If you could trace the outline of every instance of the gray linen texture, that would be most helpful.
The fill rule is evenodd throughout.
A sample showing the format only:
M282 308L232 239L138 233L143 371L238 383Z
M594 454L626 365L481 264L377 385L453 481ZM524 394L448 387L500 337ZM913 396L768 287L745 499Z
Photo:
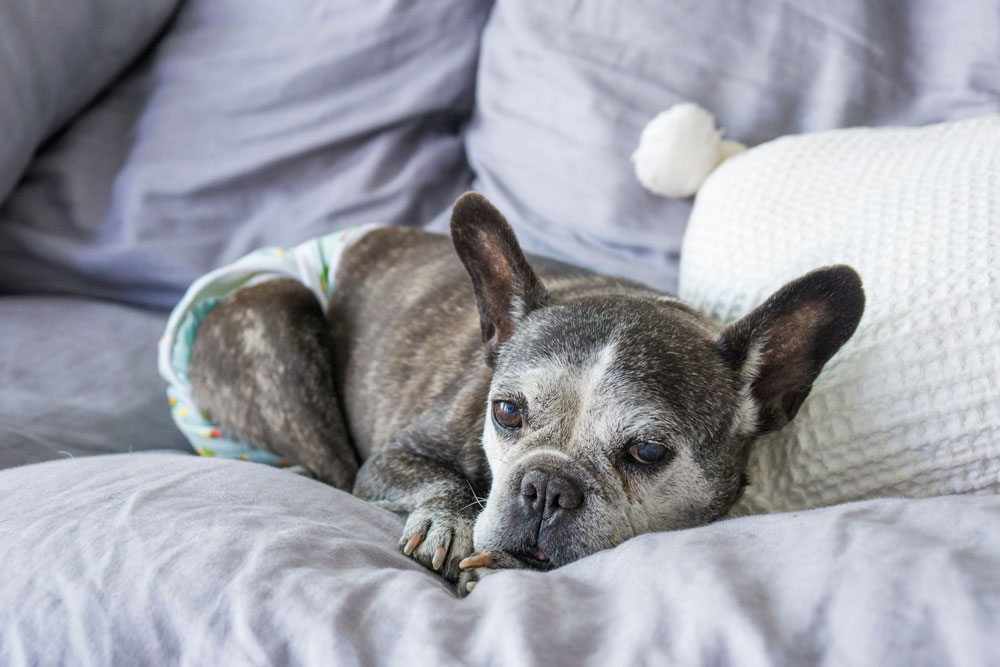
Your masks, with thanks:
M171 15L179 0L146 0L139 2L116 0L5 0L0 5L0 202L6 197L40 144L81 109L143 50Z
M166 324L166 315L82 298L26 296L0 297L0 469L54 458L151 449L176 449L191 452L189 445L171 421L163 382L156 370L156 344Z
M364 223L421 224L449 205L472 181L459 132L470 114L480 33L490 5L482 0L369 0L257 2L242 0L190 0L148 56L40 153L0 213L0 292L65 293L114 299L146 306L171 307L194 278L263 245L291 245L324 233Z
M80 664L275 665L597 665L676 664L983 665L997 662L1000 613L1000 498L993 496L867 501L812 511L736 519L697 529L641 536L552 572L507 571L485 578L467 599L457 599L438 577L397 550L402 521L394 515L315 481L257 464L161 454L133 454L52 462L0 471L0 663L11 666Z

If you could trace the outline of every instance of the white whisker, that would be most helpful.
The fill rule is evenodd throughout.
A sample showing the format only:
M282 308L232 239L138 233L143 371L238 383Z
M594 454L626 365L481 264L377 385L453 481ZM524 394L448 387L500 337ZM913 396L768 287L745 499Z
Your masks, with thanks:
M463 509L470 507L474 504L479 504L480 508L485 509L484 501L485 499L481 498L476 494L475 490L472 486L470 480L466 479L467 484L469 487L474 499L474 502L462 508Z

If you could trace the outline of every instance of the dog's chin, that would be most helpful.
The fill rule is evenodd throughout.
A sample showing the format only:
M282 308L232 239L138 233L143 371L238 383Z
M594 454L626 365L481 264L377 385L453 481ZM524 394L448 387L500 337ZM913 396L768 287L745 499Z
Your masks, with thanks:
M495 543L485 550L500 552L527 569L538 571L549 571L560 567L580 558L585 554L577 554L573 549L567 549L562 545L544 545L539 546L525 541L511 541L502 540Z
M477 551L489 551L501 553L510 560L512 567L521 567L537 571L549 571L579 559L593 551L587 543L578 543L574 538L580 537L579 533L567 531L561 535L538 533L538 527L529 523L513 520L505 516L490 515L488 506L486 511L482 513L477 521L474 532L474 545Z
M518 551L512 551L504 550L507 554L522 564L527 569L531 569L539 571L546 571L554 569L560 565L556 563L545 554L539 551L534 553L522 550Z

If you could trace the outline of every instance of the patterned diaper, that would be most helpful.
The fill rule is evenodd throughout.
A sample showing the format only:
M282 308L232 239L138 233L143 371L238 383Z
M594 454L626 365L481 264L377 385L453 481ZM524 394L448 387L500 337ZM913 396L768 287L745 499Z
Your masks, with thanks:
M278 456L230 438L202 414L193 400L187 369L192 347L200 324L211 309L238 288L277 278L291 278L299 281L313 292L326 313L332 290L337 266L344 250L378 225L372 224L337 232L305 242L288 250L272 247L257 250L229 265L216 269L195 281L172 312L158 346L158 371L168 384L167 394L173 420L198 454L251 461L284 467L292 464Z

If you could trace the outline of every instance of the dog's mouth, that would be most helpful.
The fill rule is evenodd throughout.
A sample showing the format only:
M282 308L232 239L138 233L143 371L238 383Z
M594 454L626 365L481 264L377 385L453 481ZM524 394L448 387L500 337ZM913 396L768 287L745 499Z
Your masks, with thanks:
M521 563L527 568L542 571L552 570L556 567L543 551L537 551L520 550L516 551L508 551L509 554Z

